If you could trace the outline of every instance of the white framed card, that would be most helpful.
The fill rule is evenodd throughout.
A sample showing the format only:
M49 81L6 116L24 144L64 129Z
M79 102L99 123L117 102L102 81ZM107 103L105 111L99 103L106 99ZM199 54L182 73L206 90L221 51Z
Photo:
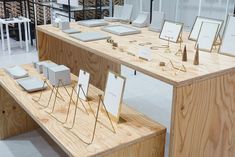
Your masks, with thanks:
M89 86L90 77L90 73L87 72L83 70L80 70L79 72L78 83L77 87L77 91L79 98L85 101L87 101L88 92ZM78 90L79 90L79 85L81 85L82 90L81 88L79 92Z
M218 52L232 56L235 56L235 43L234 45L235 37L235 16L229 15L228 15L226 24L224 33L223 34L222 41L220 49L220 51Z
M198 44L198 49L200 50L207 51L211 52L214 44L216 40L217 33L219 28L219 24L218 23L206 22L202 22L202 23L199 34L196 44L197 46Z
M174 42L176 43L178 40L182 31L183 25L184 24L178 23L177 23L169 21L165 21L162 28L159 38L165 40L169 41Z
M196 18L193 26L189 36L189 38L188 36L189 40L197 41L199 34L201 28L202 22L208 22L215 23L219 24L219 27L216 38L217 38L223 25L223 20L214 19L203 17L197 16Z
M106 107L108 113L110 114L111 118L112 119L117 122L119 121L120 114L122 102L125 85L126 79L123 77L119 75L112 72L109 72L108 74L105 91L104 98L104 103Z

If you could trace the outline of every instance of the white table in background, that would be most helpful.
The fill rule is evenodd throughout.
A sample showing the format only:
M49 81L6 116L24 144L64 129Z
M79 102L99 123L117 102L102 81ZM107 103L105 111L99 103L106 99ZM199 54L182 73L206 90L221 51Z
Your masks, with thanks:
M19 30L20 47L23 48L22 42L22 38L21 23L24 23L25 33L25 38L26 50L28 53L29 49L29 41L27 40L31 40L30 29L30 22L31 20L27 18L21 17L20 19L18 18L13 18L13 20L8 21L4 19L0 19L1 34L2 46L2 50L5 51L4 35L3 32L3 25L7 26L6 27L6 31L7 39L8 51L10 55L11 53L10 41L9 32L9 24L16 24L17 22Z

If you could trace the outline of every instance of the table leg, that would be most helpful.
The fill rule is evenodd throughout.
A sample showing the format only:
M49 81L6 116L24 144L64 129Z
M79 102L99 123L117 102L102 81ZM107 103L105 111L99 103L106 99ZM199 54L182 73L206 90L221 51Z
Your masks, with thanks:
M5 46L4 39L3 28L3 24L0 25L1 27L1 34L2 46L2 50L5 51Z
M19 35L20 43L20 47L23 48L22 41L22 36L21 27L21 23L18 23Z
M30 26L30 22L27 22L28 28L28 37L29 41L31 41L31 37Z
M29 52L28 41L28 35L27 30L27 26L26 22L24 22L25 34L25 39L26 47L26 51Z
M7 40L8 50L9 54L11 54L10 41L9 33L9 29L8 24L6 24L6 28Z

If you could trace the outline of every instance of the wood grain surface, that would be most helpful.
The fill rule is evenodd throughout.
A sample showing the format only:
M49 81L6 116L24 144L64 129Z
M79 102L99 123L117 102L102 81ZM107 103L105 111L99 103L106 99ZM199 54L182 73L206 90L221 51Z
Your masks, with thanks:
M4 139L30 131L34 130L34 129L38 128L38 125L32 119L17 103L0 85L0 139Z
M211 53L200 51L200 60L199 58L200 65L193 65L194 57L196 50L194 49L195 45L195 42L190 41L186 38L188 38L188 33L184 32L183 37L182 50L185 44L187 47L188 62L182 62L182 56L176 56L175 54L179 48L179 43L170 43L170 47L171 53L165 53L165 48L159 48L156 50L152 50L153 59L150 62L142 60L137 57L129 55L128 52L136 53L143 48L149 48L153 46L163 47L168 42L160 39L159 38L159 33L148 31L147 27L141 29L142 33L140 34L125 36L119 36L104 32L105 33L112 36L113 40L118 43L119 47L125 51L123 52L119 49L113 49L111 45L104 40L88 42L79 41L70 37L58 29L50 25L46 25L42 26L38 26L37 29L38 32L42 32L46 34L45 36L54 37L66 43L68 43L86 51L105 58L114 63L121 64L139 71L144 73L155 78L176 86L180 86L185 84L189 84L195 81L201 80L214 77L221 74L235 70L235 58L234 58L216 53ZM179 67L183 64L186 68L187 72L179 72L172 70L172 69L169 63L166 70L162 70L162 67L158 66L160 62L164 62L167 64L171 60L175 66ZM100 27L90 28L81 26L75 23L71 23L70 26L75 29L80 30L83 32L101 31ZM52 47L48 50L57 48L53 46L47 45L46 41L42 41L39 37L38 41L39 43L39 53L43 47ZM147 42L153 43L150 45L140 46L139 44L145 43ZM135 40L137 42L129 42ZM111 23L114 24L121 24L119 23ZM61 45L58 42L57 46ZM97 67L100 65L96 63ZM42 52L45 53L51 53L49 52ZM54 57L60 57L59 55ZM40 44L42 42L45 44ZM91 64L95 64L94 62Z
M235 155L235 72L233 72L210 79L199 82L183 87L175 88L174 91L173 116L172 135L171 156L174 157L234 157Z
M73 74L78 76L79 70L82 69L90 73L91 84L95 86L100 89L104 90L106 81L106 77L109 70L111 70L119 74L120 74L121 70L120 64L110 61L93 53L91 53L85 50L66 42L64 42L61 40L52 36L50 36L42 32L38 31L38 33L37 37L39 42L38 43L39 59L42 60L50 60L58 64L60 64L68 66Z
M95 119L89 106L86 102L82 102L88 111L89 116L85 111L80 102L78 107L75 126L70 131L63 126L72 126L72 122L73 114L75 110L75 105L71 106L68 122L64 125L63 125L58 121L64 121L66 116L66 111L68 108L69 96L66 95L66 92L61 86L59 90L64 99L64 100L59 99L56 102L55 110L52 115L48 114L52 108L52 102L47 109L42 109L41 105L46 105L50 95L50 91L49 89L43 92L42 98L38 103L33 101L33 98L37 99L40 93L28 93L22 90L22 88L2 70L0 70L0 84L6 91L40 126L69 156L79 157L84 156L105 156L110 157L119 155L125 157L139 152L147 157L163 157L164 155L165 138L166 128L159 124L150 120L143 115L130 108L123 104L121 115L122 121L119 123L114 123L115 133L111 131L112 129L107 117L103 112L100 112L99 121L96 131L95 138L92 144L88 145L82 142L81 139L88 142L91 138ZM90 84L89 93L90 103L94 112L97 108L98 98L98 94L103 94L103 92ZM42 77L33 67L33 65L25 65L24 68L29 72L30 76ZM73 74L72 77L73 83L76 83L77 78ZM71 93L72 87L67 85L67 90ZM75 100L75 95L73 97Z

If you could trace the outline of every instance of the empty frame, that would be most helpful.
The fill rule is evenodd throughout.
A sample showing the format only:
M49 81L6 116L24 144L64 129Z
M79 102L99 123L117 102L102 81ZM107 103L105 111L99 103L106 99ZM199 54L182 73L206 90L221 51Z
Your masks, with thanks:
M235 38L235 17L230 15L229 15L227 19L227 21L225 29L222 40L222 43L220 49L220 53L229 54L227 55L235 56L235 42L234 44Z
M119 119L121 107L123 96L124 89L125 85L125 78L116 74L112 72L109 72L108 75L107 79L105 92L104 97L104 103L106 107L106 108L110 115L113 120L117 122L119 121Z
M216 38L217 38L221 29L223 25L223 20L212 19L198 16L195 21L190 34L189 36L189 40L191 40L196 41L198 38L202 23L204 22L208 22L215 23L219 24L219 28L217 34L216 33Z
M165 21L162 28L159 38L164 40L168 40L172 42L177 42L179 38L182 31L183 25L184 24L178 23L167 21Z
M198 49L201 50L211 52L214 44L216 40L217 33L219 28L219 24L215 23L207 22L202 22L202 23L199 34L196 45L198 45Z

